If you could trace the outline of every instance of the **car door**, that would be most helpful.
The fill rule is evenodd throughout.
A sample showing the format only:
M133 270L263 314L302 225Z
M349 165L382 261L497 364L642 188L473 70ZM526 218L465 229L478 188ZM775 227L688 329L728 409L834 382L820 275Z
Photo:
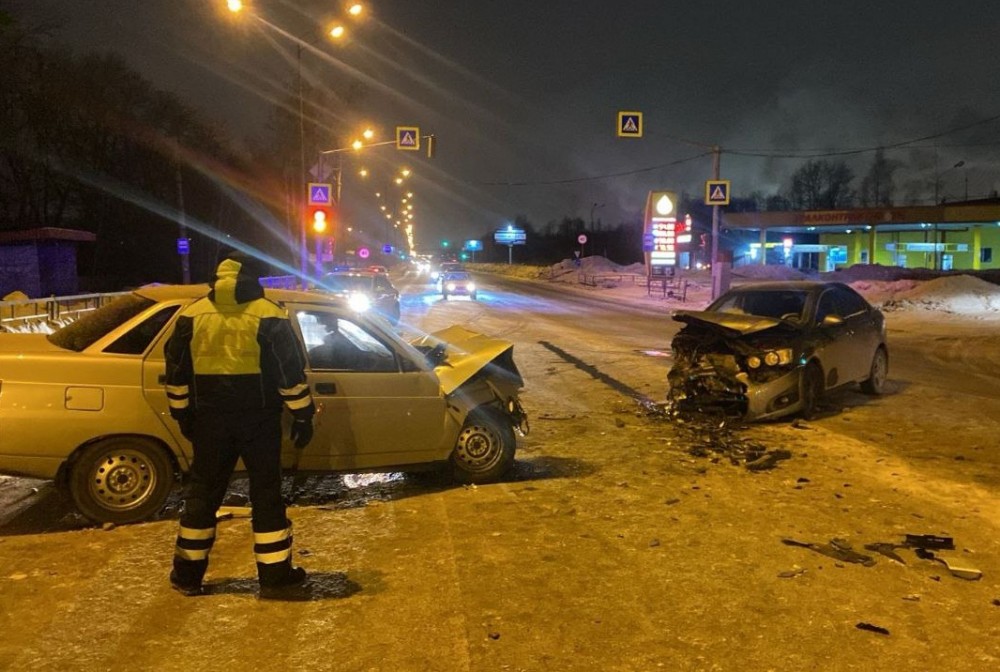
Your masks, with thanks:
M309 384L319 412L314 420L315 436L300 457L299 468L321 470L352 470L411 464L443 459L447 406L436 376L429 370L402 370L398 354L389 342L354 316L331 309L311 307L292 311L293 321L306 348ZM322 350L328 345L338 349L332 356ZM330 336L340 333L335 345Z
M880 328L875 318L874 312L866 301L850 288L835 286L830 290L834 297L838 312L847 324L846 347L848 352L845 356L849 358L850 364L849 374L845 368L845 376L854 381L868 379L875 351L881 340Z
M841 308L833 288L826 288L819 296L814 317L813 333L817 343L816 352L823 366L825 375L825 385L827 389L841 385L854 379L857 368L851 337L851 327L841 313ZM833 322L825 322L828 315L837 319Z

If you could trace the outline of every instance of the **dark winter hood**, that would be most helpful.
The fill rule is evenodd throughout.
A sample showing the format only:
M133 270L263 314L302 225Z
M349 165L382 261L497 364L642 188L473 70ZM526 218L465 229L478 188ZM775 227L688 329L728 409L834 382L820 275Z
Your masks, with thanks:
M706 311L689 311L681 310L673 313L673 319L688 325L699 326L718 332L727 337L738 337L756 333L781 326L794 328L781 319L746 314Z
M248 257L234 256L221 261L216 272L216 279L211 285L212 289L207 297L214 303L230 305L246 303L264 297L264 290L259 281L261 274L260 264Z

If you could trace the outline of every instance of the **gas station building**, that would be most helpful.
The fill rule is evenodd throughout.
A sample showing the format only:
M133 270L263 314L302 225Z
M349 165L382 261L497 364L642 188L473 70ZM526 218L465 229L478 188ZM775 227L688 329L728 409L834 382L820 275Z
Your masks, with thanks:
M818 211L784 211L724 213L721 227L726 237L739 240L734 249L734 259L740 264L780 264L825 272L857 264L869 264L941 270L983 270L1000 268L1000 198L931 206L887 207Z

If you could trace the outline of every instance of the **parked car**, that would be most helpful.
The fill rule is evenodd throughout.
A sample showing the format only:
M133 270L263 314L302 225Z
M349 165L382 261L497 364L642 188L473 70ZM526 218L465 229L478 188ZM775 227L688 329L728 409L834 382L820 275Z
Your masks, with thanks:
M163 349L180 308L207 294L208 286L160 286L143 287L120 297L51 334L0 334L0 473L54 479L84 515L98 522L126 523L149 518L161 508L179 475L189 471L192 449L169 414L164 384L165 367ZM527 426L517 393L524 384L513 359L512 344L455 326L411 342L403 340L385 321L352 311L345 300L308 291L265 290L266 296L286 308L308 361L307 378L319 410L313 440L301 453L297 467L304 472L337 472L411 470L442 466L461 483L484 483L500 479L513 464L516 447L515 431ZM282 450L282 464L291 466L295 449L286 437ZM327 351L333 334L341 341L336 352Z
M319 289L325 292L346 298L357 311L374 310L386 318L394 325L398 323L401 315L399 292L392 284L387 274L371 270L365 271L352 270L328 273L323 276Z
M474 301L477 299L477 288L470 274L464 271L454 271L445 274L442 278L441 287L441 292L444 300L446 300L451 296L467 296Z
M865 393L881 394L888 374L888 353L884 315L848 286L842 283L801 281L758 283L736 288L724 294L703 311L677 311L672 318L685 324L672 341L674 363L668 375L669 385L668 401L677 411L719 410L751 420L762 420L799 413L808 418L816 412L817 403L829 390L857 382Z

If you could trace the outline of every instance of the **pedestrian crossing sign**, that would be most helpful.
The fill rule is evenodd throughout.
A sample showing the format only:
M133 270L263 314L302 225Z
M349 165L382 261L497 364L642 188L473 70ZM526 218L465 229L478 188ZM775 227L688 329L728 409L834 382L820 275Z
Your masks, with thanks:
M706 205L730 205L730 180L708 180L705 184L705 201Z
M643 127L642 112L632 111L618 111L617 133L618 137L633 137L638 138L643 136Z
M401 150L416 151L420 150L420 132L419 127L396 126L396 148Z
M308 183L307 193L308 199L308 205L332 205L332 185L327 183Z

